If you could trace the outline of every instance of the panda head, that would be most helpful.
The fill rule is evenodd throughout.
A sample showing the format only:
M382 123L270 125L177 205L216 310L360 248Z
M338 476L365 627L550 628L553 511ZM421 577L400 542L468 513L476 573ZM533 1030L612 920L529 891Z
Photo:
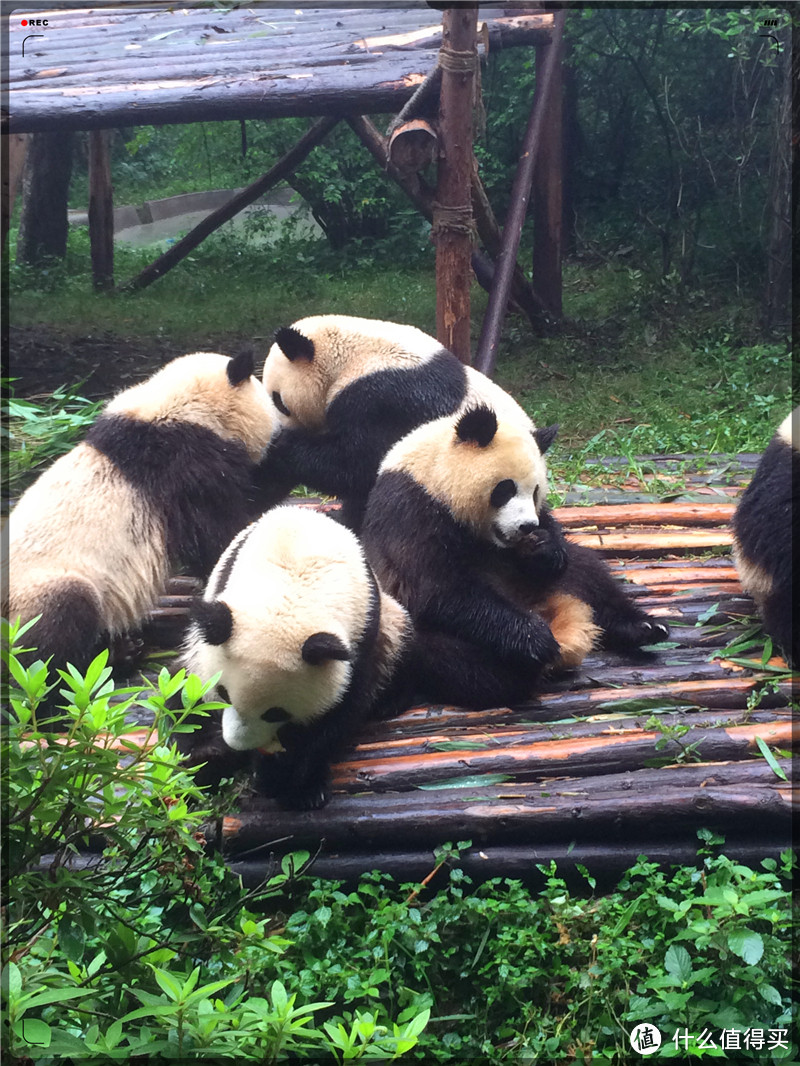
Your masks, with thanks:
M253 353L245 352L232 358L218 353L198 352L174 359L145 381L122 392L107 405L105 413L158 423L185 422L206 427L226 439L242 441L252 458L257 460L270 439L275 423L275 412L263 386L254 375Z
M191 616L196 657L199 651L203 663L202 672L210 676L221 671L218 692L226 705L222 717L223 738L230 747L239 750L260 749L266 753L282 750L279 732L290 721L300 725L316 720L338 703L349 687L355 651L346 634L321 630L308 631L312 626L286 626L284 618L275 617L271 625L268 614L233 607L222 599L196 601Z
M498 419L493 409L483 404L465 410L455 421L450 417L428 423L412 432L388 453L381 470L401 469L425 489L428 494L441 503L456 522L467 527L480 539L503 548L536 530L547 495L547 472L543 456L556 436L557 426L530 430L516 422Z
M417 328L408 325L342 315L319 315L308 317L276 330L274 342L265 361L263 383L277 410L280 425L318 431L324 426L327 407L338 392L362 375L385 369L397 369L419 365L442 351L440 343Z

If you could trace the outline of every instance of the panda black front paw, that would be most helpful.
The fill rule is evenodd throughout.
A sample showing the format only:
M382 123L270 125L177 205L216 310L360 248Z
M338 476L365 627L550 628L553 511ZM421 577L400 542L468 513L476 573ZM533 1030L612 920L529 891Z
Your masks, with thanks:
M514 554L527 571L535 570L540 578L556 579L562 575L566 569L568 562L567 546L560 533L545 527L541 527L519 539L513 546Z
M625 649L629 648L636 649L659 643L667 639L670 633L669 626L648 616L638 619L626 620L605 631L603 641L608 646Z
M546 622L536 615L530 617L529 624L515 633L512 631L508 633L507 657L522 664L529 669L533 666L543 669L557 660L560 654L560 647Z
M325 806L330 798L330 794L327 783L316 782L304 788L295 789L277 796L277 803L283 810L316 810Z

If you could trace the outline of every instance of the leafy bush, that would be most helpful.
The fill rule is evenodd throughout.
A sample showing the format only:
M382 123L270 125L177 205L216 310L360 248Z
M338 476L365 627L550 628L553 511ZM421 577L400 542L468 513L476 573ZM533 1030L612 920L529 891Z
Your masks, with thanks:
M61 386L40 404L29 399L14 398L12 385L10 398L6 402L6 423L3 430L7 463L6 492L12 497L20 495L44 467L73 447L94 421L102 405L102 401L91 401L79 395L77 387Z
M203 824L222 813L209 804L168 737L171 729L186 730L188 713L205 713L221 705L202 703L209 686L181 671L171 678L165 669L149 689L114 689L103 651L82 676L71 666L54 682L39 660L25 670L17 657L26 626L5 626L8 647L3 656L10 681L5 703L15 716L6 722L0 753L5 767L2 940L4 1045L12 1056L28 1056L41 1062L68 1057L99 1064L145 1054L152 1063L186 1057L277 1062L296 1052L314 1051L342 1062L343 1058L396 1058L413 1047L429 1015L414 1002L394 1023L380 1004L365 996L338 1015L329 1010L342 998L338 991L327 1001L300 996L271 973L271 960L290 946L274 918L259 917L248 908L279 897L307 856L288 859L260 889L247 894L219 855L206 853ZM64 733L52 733L37 711L46 692L59 683L66 702ZM133 743L127 737L129 711L151 711L156 721ZM182 710L167 713L166 700L179 700ZM92 843L103 850L86 853Z

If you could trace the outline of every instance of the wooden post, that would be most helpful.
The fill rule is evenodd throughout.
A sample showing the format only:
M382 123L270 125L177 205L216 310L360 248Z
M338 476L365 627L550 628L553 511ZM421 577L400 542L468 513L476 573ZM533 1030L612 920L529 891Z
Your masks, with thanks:
M436 201L434 208L433 232L436 245L437 339L465 363L470 363L470 310L471 256L474 226L470 191L472 167L472 115L475 84L477 5L447 8L443 14L443 29L439 63L442 68L439 120L440 149Z
M563 35L565 12L561 10L554 14L553 35L541 71L537 71L535 94L512 189L510 206L503 232L503 247L498 260L494 283L487 308L475 361L476 368L489 376L493 372L499 339L506 308L531 186L545 110L547 106L551 81L559 53L557 48Z
M89 134L89 206L88 215L93 284L95 290L102 291L112 288L114 281L114 227L110 156L109 132L105 130L92 130Z
M2 225L2 246L5 247L12 213L27 154L29 134L12 133L4 135L5 153L8 165L3 168Z
M536 45L536 71L542 72L548 49L553 49L553 70L547 106L545 110L534 174L532 199L534 234L532 265L534 286L552 315L560 318L562 313L562 228L563 212L562 193L563 159L562 132L563 38L548 45Z
M44 264L50 258L63 258L66 253L68 230L68 195L72 165L73 134L71 130L58 129L46 132L37 132L30 137L22 182L22 207L16 251L17 262L37 266Z

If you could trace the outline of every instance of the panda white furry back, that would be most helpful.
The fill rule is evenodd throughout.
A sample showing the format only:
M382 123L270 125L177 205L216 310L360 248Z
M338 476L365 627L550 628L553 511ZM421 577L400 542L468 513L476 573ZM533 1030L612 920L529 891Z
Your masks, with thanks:
M216 694L226 704L220 722L208 721L181 746L194 762L207 763L203 778L210 783L252 762L258 789L295 808L320 807L328 797L328 762L367 715L392 713L405 708L405 679L400 669L412 631L406 611L379 588L355 534L331 518L303 507L287 506L272 509L239 535L219 559L202 598L195 603L182 659L186 668L206 680L220 673ZM253 759L236 758L235 752L258 752Z
M160 593L170 569L180 565L201 576L208 573L224 546L256 513L259 506L252 474L273 429L273 410L260 382L254 377L252 356L229 357L215 353L194 353L172 361L146 381L121 392L105 408L82 442L54 463L24 493L9 518L8 587L2 608L7 617L24 621L42 615L27 635L42 659L52 658L51 668L71 662L82 671L105 642L138 626Z

